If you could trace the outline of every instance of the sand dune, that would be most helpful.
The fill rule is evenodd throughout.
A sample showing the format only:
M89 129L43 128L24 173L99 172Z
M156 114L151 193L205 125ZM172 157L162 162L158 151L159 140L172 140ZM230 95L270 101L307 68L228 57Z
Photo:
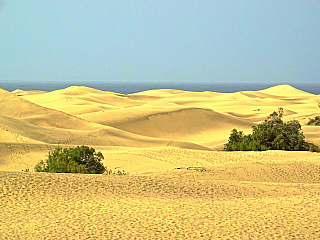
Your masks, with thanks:
M36 90L26 91L18 89L15 90L11 92L17 96L33 95L41 94L46 93L48 92Z
M221 138L220 136L228 135L233 127L239 127L245 130L251 129L252 123L229 116L224 115L213 111L209 109L195 108L186 108L163 113L147 115L141 118L135 118L128 121L123 121L109 122L109 125L119 129L145 136L178 140L191 141L198 144L211 147L225 142L225 139Z
M47 93L39 95L27 95L21 96L27 100L33 102L44 107L54 109L75 115L79 114L99 111L113 109L129 107L138 105L144 102L143 100L137 101L125 95L117 94L118 93L105 92L86 87L68 87L68 88Z
M320 96L304 92L287 85L280 85L260 91L243 91L234 93L194 92L167 89L153 90L127 95L102 91L85 87L71 87L51 92L17 90L10 92L0 89L0 203L2 215L0 219L0 239L45 239L49 238L84 239L127 239L137 237L144 239L229 239L319 239L320 190L320 155L316 153L275 151L257 152L220 152L233 128L249 133L252 126L259 123L279 107L284 107L284 121L296 119L300 121L306 140L320 145L320 127L306 125L309 118L320 115ZM123 170L130 174L123 176L33 173L34 165L45 158L58 144L63 147L82 145L92 146L105 156L104 165L115 171ZM31 172L21 172L28 167Z
M83 130L85 129L90 130L99 129L96 125L85 121L69 114L52 109L40 106L40 105L31 102L15 95L4 90L0 89L0 103L1 115L4 116L9 117L33 124L33 125L58 128L73 129ZM55 99L50 99L53 101Z
M183 146L217 149L227 141L229 134L234 127L247 133L251 131L251 126L263 121L268 115L279 107L283 107L285 112L284 119L289 120L296 119L301 121L305 133L309 141L319 142L320 134L312 132L314 128L304 127L309 117L314 116L320 113L318 96L298 90L288 85L280 85L259 91L244 91L235 93L193 92L166 89L153 90L127 95L102 91L86 87L71 87L51 92L15 90L11 93L0 89L0 104L2 119L0 123L2 127L26 138L45 143L58 143L78 144L82 141L87 144L91 142L97 145L109 146L111 141L121 146L138 146L144 141L143 147L148 147L147 142L150 142L149 147L160 146L166 146L169 142ZM90 134L96 135L103 130L106 137L97 137L100 139L91 139ZM73 138L78 140L67 140Z
M259 92L269 94L275 96L287 97L291 98L299 96L302 97L309 97L314 96L313 94L302 91L293 87L289 85L279 85L277 86L271 87L264 90L259 91Z
M268 115L279 107L284 107L284 120L291 120L296 119L300 121L308 141L319 143L320 133L313 127L304 126L309 118L320 113L318 96L298 90L288 85L281 85L258 91L245 91L233 93L199 92L191 92L167 89L153 90L127 95L102 91L86 87L70 87L52 92L15 90L11 93L0 89L0 126L3 130L2 142L16 142L19 137L28 143L61 144L69 144L73 145L86 144L97 146L155 147L175 146L198 149L220 149L227 140L232 129L236 128L246 133L250 132L252 126L264 120Z

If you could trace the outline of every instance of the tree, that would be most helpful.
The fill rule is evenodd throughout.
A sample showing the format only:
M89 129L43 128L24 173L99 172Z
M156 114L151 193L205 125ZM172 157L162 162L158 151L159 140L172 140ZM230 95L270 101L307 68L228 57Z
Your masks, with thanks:
M242 131L239 131L238 133L237 129L234 128L231 132L228 142L225 146L225 150L228 151L233 151L237 150L238 146L238 144L242 142L244 140L244 136L245 136Z
M305 142L305 138L302 132L300 123L296 120L291 121L287 122L283 122L282 118L283 116L283 108L279 108L278 112L274 112L268 116L266 120L262 123L252 127L253 129L252 134L247 135L243 135L242 131L238 131L234 128L231 133L227 144L225 144L225 151L247 151L276 150L295 150L300 151L311 150L315 151L317 149L315 145L310 143Z
M103 165L102 161L104 158L101 152L97 152L91 147L85 146L78 147L74 148L68 148L62 149L61 147L57 147L52 151L50 152L45 163L42 159L35 167L35 172L43 172L66 173L73 173L96 174L100 174L105 173L106 169Z

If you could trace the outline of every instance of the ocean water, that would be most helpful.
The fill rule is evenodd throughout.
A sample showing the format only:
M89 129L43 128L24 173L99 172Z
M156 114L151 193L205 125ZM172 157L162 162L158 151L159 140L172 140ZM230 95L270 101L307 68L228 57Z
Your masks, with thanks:
M0 88L10 91L18 89L25 90L40 90L48 92L69 87L70 86L84 86L93 88L104 91L108 91L123 94L130 94L148 90L161 89L172 89L199 92L207 91L227 93L242 91L253 91L262 90L280 84L252 83L179 83L121 83L97 82L82 82L78 83L70 82L58 82L18 82L0 82ZM309 83L307 84L299 83L290 85L300 90L315 94L320 94L320 83Z

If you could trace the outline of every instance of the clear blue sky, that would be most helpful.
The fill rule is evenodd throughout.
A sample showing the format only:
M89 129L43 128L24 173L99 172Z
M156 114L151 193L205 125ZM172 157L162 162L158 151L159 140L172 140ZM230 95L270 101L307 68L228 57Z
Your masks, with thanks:
M72 0L10 0L0 1L0 81L67 81L74 82L86 80L99 81L146 82L243 82L282 83L316 83L320 81L320 0L265 0L240 1L216 0L111 0Z

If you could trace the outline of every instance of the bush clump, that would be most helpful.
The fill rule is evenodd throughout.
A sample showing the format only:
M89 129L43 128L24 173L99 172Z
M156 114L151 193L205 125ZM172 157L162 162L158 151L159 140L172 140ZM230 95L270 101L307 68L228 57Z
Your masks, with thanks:
M317 116L312 119L310 118L308 123L306 124L309 125L320 126L320 116Z
M224 145L224 150L229 151L253 151L276 150L312 151L316 152L320 151L318 147L311 143L306 142L300 124L297 120L293 120L285 123L282 119L283 113L283 109L279 107L278 112L274 112L262 123L252 127L253 129L252 134L244 135L242 131L238 131L235 129L233 129L229 138L228 143Z
M309 151L312 152L318 152L319 153L320 152L320 148L314 144L312 143L311 142Z
M42 159L35 167L35 171L38 172L64 173L72 173L95 174L100 174L105 173L106 169L103 165L102 161L104 158L101 152L96 152L92 147L84 146L79 147L62 149L61 147L56 147L53 151L49 152L48 159L44 162Z

